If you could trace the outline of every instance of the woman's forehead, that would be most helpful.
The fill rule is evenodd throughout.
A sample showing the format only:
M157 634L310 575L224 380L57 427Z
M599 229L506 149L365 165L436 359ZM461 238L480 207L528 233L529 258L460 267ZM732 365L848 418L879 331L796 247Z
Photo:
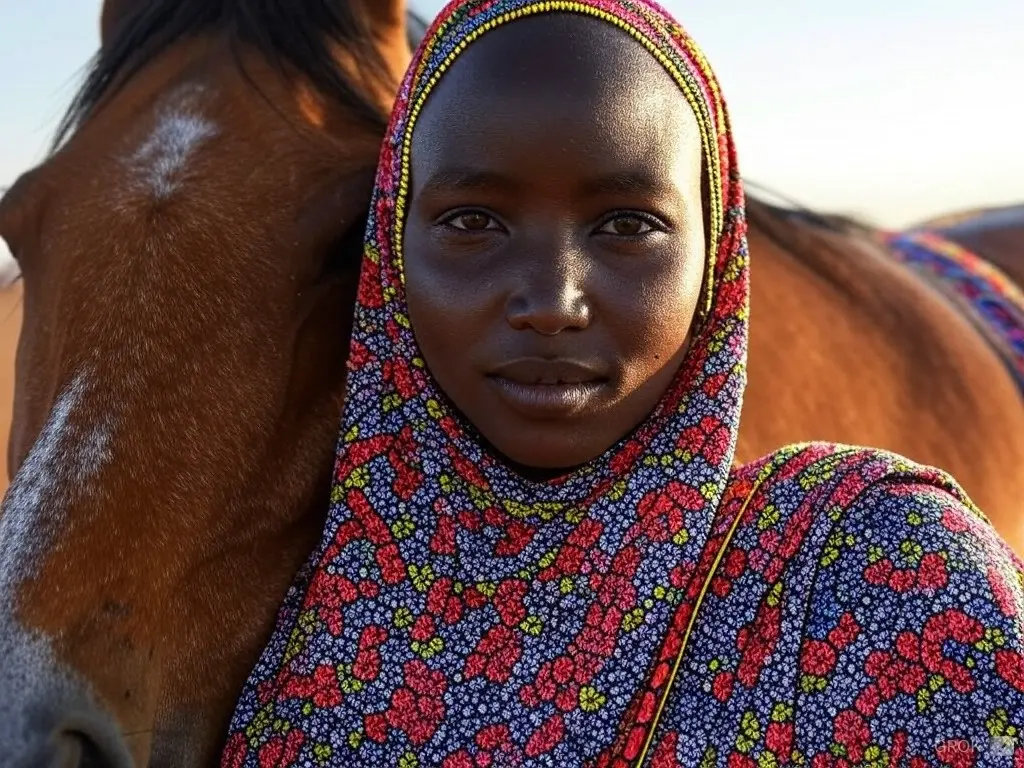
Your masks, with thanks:
M686 190L692 187L701 169L701 142L695 119L681 110L672 114L655 114L619 108L599 122L590 118L585 103L533 99L520 110L517 104L482 98L471 112L441 113L437 120L424 120L416 129L411 153L413 189L420 190L429 182L465 188L489 186L499 176L524 182L539 177L561 177L561 181L625 191L631 186L650 189L658 187Z
M602 89L628 85L639 77L645 88L662 88L680 95L671 78L660 63L638 42L626 32L607 21L579 13L540 13L525 18L508 21L480 35L455 61L442 80L456 80L465 84L481 83L496 89L526 85L541 86L547 79L579 90L598 87Z
M585 162L605 158L622 166L642 166L649 155L685 154L697 160L700 152L700 134L696 117L674 79L652 55L626 33L606 22L576 14L545 14L510 22L485 34L460 55L429 96L415 126L412 148L414 170L436 165L449 166L471 157L501 160L500 156L520 150L573 155Z

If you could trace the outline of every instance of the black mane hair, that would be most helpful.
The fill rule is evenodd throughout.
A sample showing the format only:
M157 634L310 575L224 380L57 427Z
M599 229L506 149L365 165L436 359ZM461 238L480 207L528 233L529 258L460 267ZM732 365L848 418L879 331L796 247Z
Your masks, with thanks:
M84 81L58 125L52 147L55 151L75 132L102 100L115 93L125 81L177 41L202 35L226 35L241 69L241 48L248 45L256 49L284 73L298 73L335 102L345 106L382 133L386 127L386 116L367 94L366 82L385 76L384 62L372 42L367 22L348 1L328 2L321 0L156 0L139 4L138 9L124 19L89 64ZM357 82L339 66L331 52L338 47L349 52L362 76ZM426 24L410 13L410 36L421 34Z

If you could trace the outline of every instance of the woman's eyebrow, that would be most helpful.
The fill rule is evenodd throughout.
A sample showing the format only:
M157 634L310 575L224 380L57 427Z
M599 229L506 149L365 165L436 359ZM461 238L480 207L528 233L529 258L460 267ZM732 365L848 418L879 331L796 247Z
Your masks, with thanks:
M679 196L675 185L666 180L642 171L622 171L589 178L582 182L579 189L581 195L590 196L597 196L607 194L638 194L662 196Z
M458 167L442 169L430 175L422 188L421 192L426 193L446 191L478 191L486 189L500 189L506 191L513 190L521 186L516 180L506 175L492 171L475 168L465 168Z
M578 194L582 197L596 197L609 194L640 195L663 198L676 198L680 196L677 187L669 180L645 171L633 171L627 170L585 178L578 186ZM441 168L429 176L419 193L426 195L457 191L489 191L512 192L521 191L524 186L522 180L493 170L465 167Z

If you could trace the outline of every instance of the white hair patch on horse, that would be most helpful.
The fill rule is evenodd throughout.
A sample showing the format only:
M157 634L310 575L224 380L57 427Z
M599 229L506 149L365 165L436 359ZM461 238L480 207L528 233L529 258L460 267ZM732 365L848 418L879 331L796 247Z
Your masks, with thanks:
M90 736L123 767L132 763L113 720L100 708L86 681L55 657L50 637L24 627L18 619L17 588L35 575L66 521L69 505L90 495L95 477L112 459L111 438L116 421L104 410L98 422L84 415L82 409L94 385L90 369L75 374L61 391L39 435L12 482L0 510L0 692L0 766L52 765L56 746L51 736L61 729L88 722Z
M0 289L6 288L13 284L20 275L20 267L3 238L0 238Z
M130 157L129 163L135 175L155 199L162 200L172 196L179 187L184 172L198 147L219 133L215 123L204 117L200 109L200 99L206 89L198 85L187 85L173 92L159 109L154 129Z
M77 416L77 410L90 388L89 375L79 372L68 384L57 399L42 430L11 483L0 512L0 610L8 606L17 585L23 580L32 576L44 553L65 520L65 506L88 491L88 484L110 459L111 421L95 424L83 423Z
M34 575L66 520L67 505L89 491L89 483L110 459L111 421L95 425L81 418L80 408L92 385L88 373L80 372L67 384L58 397L36 441L13 480L0 509L0 689L13 695L0 695L0 765L50 765L53 747L47 736L68 717L95 711L95 704L86 685L54 659L49 640L38 633L25 630L17 620L17 587Z

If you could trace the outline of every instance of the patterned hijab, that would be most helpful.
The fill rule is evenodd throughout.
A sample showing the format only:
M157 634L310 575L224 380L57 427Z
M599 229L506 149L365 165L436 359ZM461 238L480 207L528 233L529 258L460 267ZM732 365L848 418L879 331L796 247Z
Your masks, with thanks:
M435 21L403 82L382 151L367 238L349 356L348 388L329 516L322 543L288 595L276 629L242 697L224 765L264 764L437 765L466 746L507 732L514 749L567 766L595 756L612 745L672 622L685 622L690 608L680 598L706 545L732 462L745 374L748 283L743 202L726 114L717 83L700 51L667 14L652 3L629 0L544 1L530 0L463 0L450 4ZM604 20L628 33L669 71L698 118L710 188L708 304L690 351L672 386L644 424L597 460L551 483L526 480L485 449L475 432L441 395L426 368L410 324L402 266L402 226L410 201L410 145L417 118L434 87L469 44L480 44L487 32L524 16L555 12L576 13Z
M328 519L320 544L287 595L268 644L241 695L221 765L227 768L286 766L380 766L462 768L517 765L604 766L907 764L975 765L959 759L968 748L1008 756L1024 729L1024 594L1019 567L949 479L888 455L824 445L791 448L730 474L746 377L748 265L743 200L726 113L717 84L698 48L662 10L647 0L456 0L432 25L403 83L382 151L372 205L350 352L350 373ZM405 300L402 229L409 201L411 139L416 120L436 84L469 45L480 45L489 30L527 16L556 12L585 15L615 25L647 49L675 79L700 123L710 195L707 303L687 357L659 405L633 433L591 463L549 483L526 480L493 455L437 388L416 345Z
M278 757L267 764L440 765L444 757L507 728L516 747L570 765L610 747L671 622L687 619L680 598L704 549L732 462L745 379L748 279L743 200L724 103L705 58L680 27L653 3L634 0L460 0L449 5L431 27L403 83L381 154L368 231L350 354L348 389L328 520L320 547L289 593L272 637L241 698L225 765L249 765L256 753ZM658 407L636 431L596 460L553 482L527 481L493 456L440 392L423 361L408 318L403 273L403 226L410 195L410 144L416 121L432 90L468 45L481 44L489 30L523 17L555 12L581 14L616 25L647 49L675 79L698 118L710 193L707 307L687 359Z

